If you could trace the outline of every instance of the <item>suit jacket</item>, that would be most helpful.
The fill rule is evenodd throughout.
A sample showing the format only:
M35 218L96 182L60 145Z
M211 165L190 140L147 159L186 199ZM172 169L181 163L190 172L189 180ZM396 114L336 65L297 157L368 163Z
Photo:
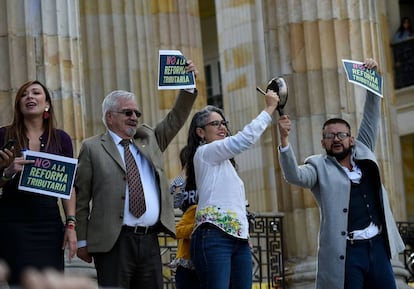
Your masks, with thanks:
M107 252L112 248L119 236L123 222L123 212L125 204L126 176L125 167L116 145L108 132L83 140L79 155L77 172L75 180L75 186L77 193L76 211L78 240L87 240L88 251L93 253L102 252ZM172 196L169 192L169 183L165 172L163 153L169 144L187 120L197 93L191 93L181 90L174 106L164 119L154 128L144 124L139 126L134 137L134 142L140 153L150 162L154 169L160 196L160 212L159 221L161 230L175 237L175 223Z
M298 166L293 152L290 147L287 151L279 152L280 162L286 182L311 189L320 208L321 222L319 234L318 265L316 289L342 289L344 284L346 251L347 241L348 210L351 186L349 178L336 159L326 155L315 155L306 159L304 165ZM394 219L391 210L386 190L381 183L379 168L374 153L375 143L378 136L378 126L380 115L380 97L368 92L364 108L364 113L355 145L352 152L354 159L372 163L374 170L373 174L378 182L381 189L378 193L381 201L382 213L384 219L383 232L388 249L389 257L394 256L405 248Z

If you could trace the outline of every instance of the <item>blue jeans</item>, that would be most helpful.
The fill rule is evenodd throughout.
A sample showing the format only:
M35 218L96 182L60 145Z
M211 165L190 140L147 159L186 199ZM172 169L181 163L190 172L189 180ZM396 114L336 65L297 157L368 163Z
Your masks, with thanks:
M199 286L199 281L195 270L190 269L182 267L183 266L178 266L176 270L175 279L175 281L176 289L197 289L201 286Z
M252 257L249 245L247 240L238 239L228 235L219 229L210 225L208 226L202 226L196 229L191 238L191 257L196 269L200 282L200 288L205 289L227 289L231 288L244 289L251 289L252 285Z
M357 242L353 244L348 243L347 250L345 273L345 289L361 289L380 288L395 289L396 287L395 279L391 263L388 256L385 243L381 234L369 240Z

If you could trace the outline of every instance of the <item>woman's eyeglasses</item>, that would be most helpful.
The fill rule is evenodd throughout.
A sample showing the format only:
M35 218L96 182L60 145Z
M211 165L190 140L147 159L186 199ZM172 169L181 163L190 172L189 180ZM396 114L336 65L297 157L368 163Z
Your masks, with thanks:
M342 140L350 136L350 134L346 132L340 132L336 133L327 133L322 137L325 139L332 140L336 137L338 137L338 139Z
M138 110L124 109L120 111L113 111L111 112L123 114L128 117L131 117L134 112L135 114L138 119L141 115L141 114Z
M221 126L223 126L227 128L229 122L224 120L216 120L205 124L204 126L213 126L219 128Z

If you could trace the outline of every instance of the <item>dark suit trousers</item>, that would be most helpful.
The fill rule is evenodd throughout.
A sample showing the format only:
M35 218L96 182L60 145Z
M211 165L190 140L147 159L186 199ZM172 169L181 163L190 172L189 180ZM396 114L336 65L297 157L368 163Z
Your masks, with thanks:
M396 284L395 279L391 264L387 254L385 243L381 234L371 239L363 241L357 241L353 244L348 243L347 250L345 276L345 289L364 289L379 288L396 289Z
M130 289L163 289L162 265L157 233L147 234L136 234L132 232L121 231L120 235L114 246L109 252L103 253L92 253L97 273L98 284L103 287L116 287Z

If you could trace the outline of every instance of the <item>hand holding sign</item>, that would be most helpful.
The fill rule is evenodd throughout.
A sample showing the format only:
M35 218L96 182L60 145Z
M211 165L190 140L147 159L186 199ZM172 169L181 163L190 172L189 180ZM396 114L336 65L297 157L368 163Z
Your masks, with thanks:
M375 60L371 59L367 59L364 63L355 61L347 60L342 60L347 76L349 82L354 83L365 88L383 98L382 87L382 78L376 69L378 65Z
M4 169L3 172L2 180L7 181L13 179L14 179L15 176L23 170L24 165L30 164L35 162L32 160L27 160L22 157L13 157L12 161L9 166Z
M158 89L190 89L195 88L195 77L194 72L197 72L194 65L191 61L187 61L180 51L176 50L159 50L159 62L158 85Z
M192 60L188 59L186 64L188 65L185 67L186 73L192 73L194 74L194 78L196 79L198 74L198 71L195 65Z
M66 199L70 199L71 191L73 184L77 163L77 159L60 156L52 154L33 151L28 150L24 152L25 158L25 164L22 171L19 182L18 190L23 190L46 195L58 197Z

